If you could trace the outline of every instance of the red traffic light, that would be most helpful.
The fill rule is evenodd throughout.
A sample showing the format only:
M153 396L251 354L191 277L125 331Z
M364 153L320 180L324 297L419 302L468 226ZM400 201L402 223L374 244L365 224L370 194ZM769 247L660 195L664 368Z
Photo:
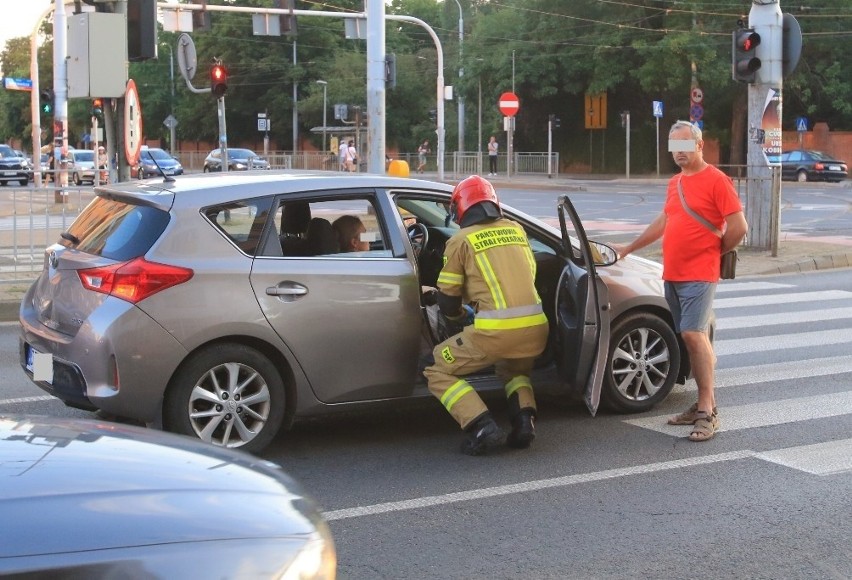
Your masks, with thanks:
M752 28L750 29L738 29L733 32L732 69L732 78L737 81L753 83L756 78L756 73L761 67L761 61L756 55L756 48L760 45L761 39L760 35Z
M211 66L210 73L211 91L214 96L218 98L224 96L227 89L228 72L224 65L218 63Z
M99 98L92 99L92 109L91 114L95 116L100 116L103 112L103 99Z

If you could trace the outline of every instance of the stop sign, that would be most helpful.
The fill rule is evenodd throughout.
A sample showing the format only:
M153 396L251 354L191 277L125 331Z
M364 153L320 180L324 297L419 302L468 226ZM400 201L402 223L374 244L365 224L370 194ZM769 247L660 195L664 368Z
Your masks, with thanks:
M504 92L499 99L498 104L500 112L505 115L510 117L515 115L519 109L519 99L513 92Z

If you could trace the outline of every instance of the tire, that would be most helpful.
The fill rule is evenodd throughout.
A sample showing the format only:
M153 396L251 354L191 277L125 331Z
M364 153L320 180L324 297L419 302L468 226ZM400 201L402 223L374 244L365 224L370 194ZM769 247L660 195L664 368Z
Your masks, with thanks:
M209 167L206 164L203 168L203 173L209 173L211 171Z
M172 379L165 395L163 412L164 426L167 430L195 437L217 446L236 448L252 453L260 451L270 443L281 427L285 408L285 390L283 382L273 363L257 350L239 344L219 344L207 348L191 356L181 367ZM248 404L240 404L240 398L253 400Z
M78 186L82 185L82 180L78 174L74 173L72 177L74 183Z
M675 332L662 318L650 313L639 313L626 316L617 321L612 330L600 402L607 408L618 413L635 413L648 411L665 398L673 388L680 369L680 350Z
M25 178L21 180L19 180L19 184L24 187L26 187L29 183L29 178Z
M798 171L796 177L798 182L803 183L808 181L808 175L806 170L803 169Z

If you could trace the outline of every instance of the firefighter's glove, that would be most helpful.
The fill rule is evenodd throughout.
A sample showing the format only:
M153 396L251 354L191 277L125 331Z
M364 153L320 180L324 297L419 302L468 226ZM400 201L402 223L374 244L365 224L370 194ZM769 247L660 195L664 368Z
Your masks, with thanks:
M463 322L463 326L468 326L474 324L475 314L475 310L471 306L467 304L463 304L462 306L464 313Z

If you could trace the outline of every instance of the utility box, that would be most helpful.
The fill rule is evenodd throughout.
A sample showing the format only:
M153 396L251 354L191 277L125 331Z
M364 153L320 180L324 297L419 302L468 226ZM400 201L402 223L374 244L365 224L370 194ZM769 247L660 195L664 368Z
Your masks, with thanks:
M126 14L88 12L69 16L67 22L67 54L68 98L119 98L124 96L128 77Z

